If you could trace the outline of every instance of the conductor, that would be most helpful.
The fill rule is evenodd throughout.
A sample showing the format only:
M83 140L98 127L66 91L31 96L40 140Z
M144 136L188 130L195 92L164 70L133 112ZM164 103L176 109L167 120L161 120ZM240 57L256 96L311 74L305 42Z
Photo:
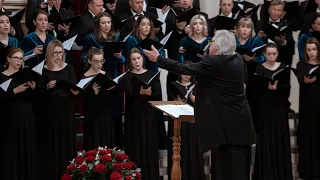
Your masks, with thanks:
M159 67L163 68L174 73L196 76L198 86L194 108L196 125L199 137L200 145L204 151L211 150L214 161L212 163L212 179L217 180L250 180L250 151L251 145L256 142L256 134L253 125L249 106L246 97L244 84L245 74L245 65L241 56L235 52L236 48L236 44L234 34L226 30L219 30L215 35L210 43L209 55L205 56L203 60L197 63L185 64L160 56L157 50L152 45L151 51L143 50L151 61L158 63Z

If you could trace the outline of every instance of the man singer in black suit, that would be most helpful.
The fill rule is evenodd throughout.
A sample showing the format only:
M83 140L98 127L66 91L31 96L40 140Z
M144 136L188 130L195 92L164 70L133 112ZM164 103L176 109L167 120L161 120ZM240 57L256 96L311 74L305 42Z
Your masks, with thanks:
M250 156L249 150L252 144L256 143L256 134L253 125L249 106L246 97L244 85L245 74L244 63L242 58L239 54L235 53L236 47L235 37L232 33L226 30L221 30L216 32L209 50L209 54L201 61L197 63L185 64L160 56L157 50L153 46L151 51L143 50L151 61L157 62L159 66L172 72L196 76L198 88L196 94L196 100L194 108L196 125L199 136L200 145L203 150L207 150L211 149L215 156L214 169L213 180L249 180L250 176L248 170L248 156Z

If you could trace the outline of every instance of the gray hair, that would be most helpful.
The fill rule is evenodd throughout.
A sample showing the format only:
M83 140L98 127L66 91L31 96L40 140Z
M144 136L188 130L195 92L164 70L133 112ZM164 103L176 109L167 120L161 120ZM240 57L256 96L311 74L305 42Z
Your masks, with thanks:
M218 47L218 55L231 55L235 53L236 47L236 42L234 34L232 32L225 30L219 30L215 32L215 37L214 35L213 40Z

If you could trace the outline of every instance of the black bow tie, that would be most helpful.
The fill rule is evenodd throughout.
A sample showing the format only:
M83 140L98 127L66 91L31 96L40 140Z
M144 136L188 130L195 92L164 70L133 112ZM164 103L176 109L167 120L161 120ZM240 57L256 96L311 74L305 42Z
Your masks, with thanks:
M142 14L136 14L135 17L139 17L143 15Z
M93 17L93 21L95 22L99 19L96 17L97 16Z
M275 22L271 21L268 23L272 24L279 25L280 22Z
M242 4L243 6L244 2L245 1L236 1L237 4Z

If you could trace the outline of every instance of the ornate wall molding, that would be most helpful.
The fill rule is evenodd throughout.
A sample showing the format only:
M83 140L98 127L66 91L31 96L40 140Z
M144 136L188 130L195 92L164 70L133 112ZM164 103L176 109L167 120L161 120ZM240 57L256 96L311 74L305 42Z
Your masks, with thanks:
M28 0L4 0L3 5L4 8L10 11L18 10L23 8L26 7ZM24 31L27 32L27 30L25 26L25 14L21 21Z
M4 0L3 5L6 9L11 10L17 10L22 8L25 7L28 1L29 0Z

